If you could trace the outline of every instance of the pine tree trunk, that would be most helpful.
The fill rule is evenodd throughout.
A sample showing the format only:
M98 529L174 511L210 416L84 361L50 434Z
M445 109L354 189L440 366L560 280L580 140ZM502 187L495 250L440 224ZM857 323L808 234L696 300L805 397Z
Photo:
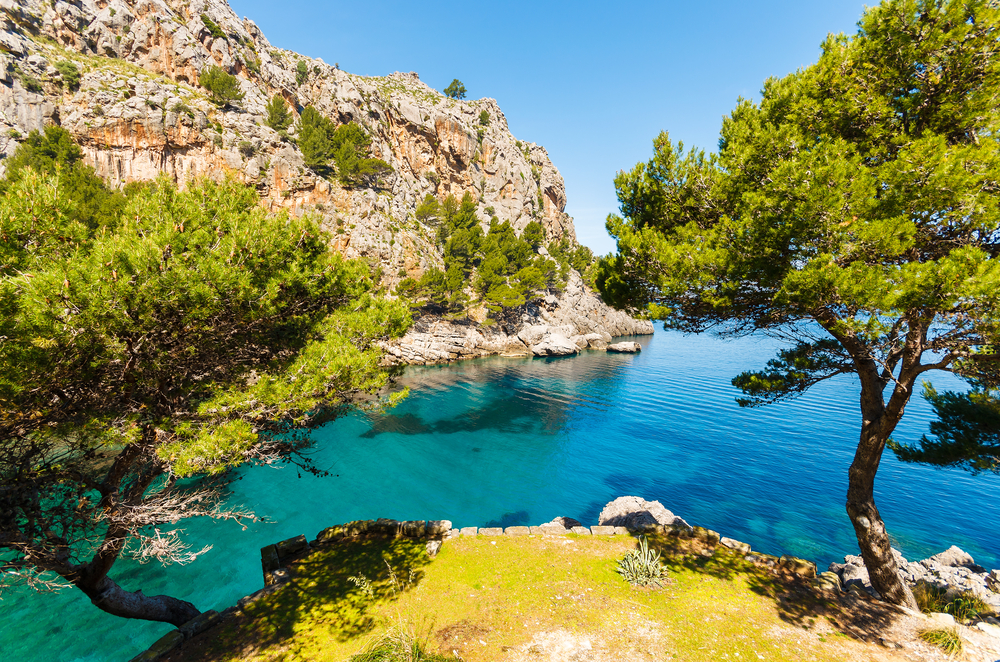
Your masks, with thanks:
M849 484L846 508L855 530L858 543L872 585L885 601L919 610L913 594L899 576L898 567L890 546L890 542L885 526L874 501L874 480L888 435L878 434L874 421L866 416L866 422L862 429L861 438L854 460L849 471Z
M146 596L141 591L127 592L106 576L93 588L77 584L90 598L93 604L105 612L122 617L162 622L166 622L179 627L201 613L193 604L168 596Z

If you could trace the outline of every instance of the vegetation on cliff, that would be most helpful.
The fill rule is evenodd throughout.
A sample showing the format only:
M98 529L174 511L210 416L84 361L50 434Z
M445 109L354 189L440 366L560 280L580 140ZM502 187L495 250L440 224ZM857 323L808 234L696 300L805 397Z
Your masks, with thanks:
M539 221L530 221L519 237L509 222L491 218L488 231L484 233L472 196L467 192L459 202L452 194L440 202L429 193L415 211L417 218L423 222L437 225L437 239L444 252L444 270L428 269L419 280L408 277L399 284L397 292L416 301L451 310L463 310L473 301L479 302L493 313L523 305L537 292L564 284L571 267L583 272L593 261L592 253L585 246L573 246L567 241L550 243L547 254L540 254L538 250L545 243L545 230Z
M889 536L874 502L874 482L881 455L920 379L931 370L982 372L995 364L1000 320L1000 236L1000 110L999 8L989 1L889 0L865 12L856 37L829 36L818 63L783 78L766 80L759 104L743 99L723 122L718 155L686 150L663 134L656 140L654 158L615 178L623 217L609 216L607 227L618 240L618 253L601 261L598 284L608 300L634 309L647 306L670 327L696 332L713 329L725 334L771 333L793 343L762 370L741 374L732 381L747 395L740 404L758 406L796 396L821 381L842 373L856 374L861 383L861 434L848 482L847 510L874 587L887 601L914 606L913 597L898 576Z
M183 518L197 516L237 520L254 515L221 506L228 469L247 463L292 462L304 470L315 471L303 454L310 429L337 416L358 392L376 392L387 382L376 343L406 330L410 312L399 303L375 297L369 265L339 257L313 218L266 214L253 190L234 183L194 182L183 192L164 179L120 193L109 192L79 160L79 152L61 129L49 128L44 135L32 135L15 156L0 199L0 430L0 583L22 583L41 588L71 585L83 591L99 608L115 615L181 624L199 613L193 605L170 597L127 592L108 576L120 556L184 563L200 555L186 546L174 525Z

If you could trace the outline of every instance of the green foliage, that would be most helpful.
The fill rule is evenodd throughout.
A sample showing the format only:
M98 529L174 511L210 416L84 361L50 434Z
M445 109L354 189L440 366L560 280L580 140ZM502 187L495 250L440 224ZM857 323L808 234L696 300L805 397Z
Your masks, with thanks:
M37 93L43 93L43 87L40 81L32 76L24 75L21 80L23 86L28 92Z
M386 384L377 342L403 332L411 320L404 305L374 296L372 272L364 262L345 260L329 249L329 240L314 218L267 214L254 190L235 183L194 182L183 192L166 180L132 190L123 213L97 215L89 225L81 221L66 179L79 157L55 128L24 143L31 148L13 157L28 163L57 163L55 175L45 176L22 164L0 194L0 336L0 475L15 500L0 503L0 521L17 543L4 550L4 568L57 572L72 583L91 572L102 578L122 550L120 541L144 535L135 518L152 499L157 510L172 502L190 504L156 516L174 522L188 516L227 517L213 506L221 497L209 482L177 483L175 477L225 475L227 469L261 457L283 458L320 474L299 452L309 444L309 430L335 417L358 391L375 392Z
M541 223L537 221L531 221L525 228L522 234L522 238L531 246L532 250L536 250L545 242L545 234L544 229Z
M930 464L941 467L960 467L974 474L985 472L1000 473L1000 392L981 382L976 382L970 391L962 393L952 392L938 393L929 382L924 382L924 396L934 408L937 420L930 423L930 431L935 438L922 437L918 444L908 445L891 440L887 444L900 460Z
M939 647L950 655L955 655L962 652L963 646L961 636L956 628L926 629L919 633L919 638L929 643Z
M746 373L733 382L748 390L743 404L761 404L791 397L818 382L847 371L859 375L863 421L878 421L864 427L851 477L849 509L875 514L872 488L880 454L902 416L918 378L931 369L952 369L959 357L972 355L1000 341L1000 246L996 230L1000 225L1000 80L1000 8L987 0L887 0L863 13L856 36L828 36L817 64L764 83L759 102L743 99L723 121L717 155L686 149L663 133L654 142L654 157L614 179L622 214L609 216L606 227L617 240L617 254L601 259L596 280L605 300L626 309L651 311L670 327L688 332L712 330L729 336L769 330L797 345L765 371ZM905 589L886 568L879 580L898 597L905 600ZM871 535L858 544L873 545Z
M945 606L944 611L954 616L957 621L964 623L972 620L983 614L988 614L992 612L992 608L978 596L971 594L956 597Z
M625 580L631 584L639 586L663 586L662 580L666 577L666 569L660 560L660 553L649 549L646 537L642 536L636 549L631 550L618 562L617 571Z
M214 39L227 39L227 35L221 28L221 27L205 14L201 14L200 17L204 25L209 31L211 35Z
M74 62L64 60L56 63L55 67L59 72L61 76L63 86L70 90L75 90L79 88L81 77L80 71Z
M223 107L231 103L242 100L245 95L241 92L238 78L228 73L220 67L210 64L201 71L199 79L200 85L208 91L213 102Z
M309 74L308 67L305 61L301 60L297 61L296 74L296 83L300 86L308 80Z
M946 594L946 589L940 588L926 582L919 582L914 586L912 591L915 599L921 612L926 613L938 613L943 612L947 603Z
M63 212L69 214L72 219L89 228L96 228L104 221L117 219L125 206L126 199L121 193L108 190L92 168L82 162L83 154L67 130L57 126L48 126L43 133L32 131L27 138L6 161L6 176L0 183L0 195L9 192L25 174L32 170L37 173L53 176L58 174L62 194L68 202Z
M426 224L438 217L440 210L440 205L436 197L428 192L423 201L417 207L415 213L416 218L421 222Z
M382 159L368 157L371 139L360 125L352 122L338 127L331 136L331 146L339 180L343 186L352 187L362 186L375 187L380 186L384 177L393 172L392 167Z
M238 150L244 158L250 158L254 155L255 151L253 144L248 141L240 141L238 146Z
M301 112L298 136L298 145L303 155L306 165L314 169L322 169L327 167L334 154L334 147L332 139L336 129L335 125L312 106L308 106Z
M265 110L266 114L265 124L274 130L280 133L286 131L291 125L293 121L292 115L284 98L279 94L275 94L268 103Z
M457 79L454 79L444 90L444 94L448 97L454 99L462 99L466 98L466 89L463 83Z
M488 111L484 109L481 112L479 116L479 124L484 127L488 126L490 122L490 116Z

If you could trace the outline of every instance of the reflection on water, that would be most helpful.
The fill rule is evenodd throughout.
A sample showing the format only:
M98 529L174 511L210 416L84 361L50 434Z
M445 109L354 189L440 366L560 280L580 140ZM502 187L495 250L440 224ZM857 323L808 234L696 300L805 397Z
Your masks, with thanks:
M844 509L846 475L858 438L857 386L849 377L824 383L796 402L747 411L736 406L730 379L743 370L761 367L773 354L775 344L751 338L729 343L705 337L658 332L637 356L590 352L566 359L485 359L449 365L407 369L400 380L413 394L394 409L379 415L353 414L318 430L312 460L331 477L298 476L294 469L251 469L231 485L231 503L248 505L270 521L241 527L198 519L183 523L191 546L215 545L212 551L188 566L167 568L120 562L113 574L129 590L169 594L195 603L201 609L222 609L261 586L259 547L303 532L310 538L327 525L358 519L451 519L456 526L505 526L539 524L562 514L592 525L606 502L625 493L658 500L688 521L746 541L764 552L796 554L825 564L857 548ZM900 464L890 455L884 458L876 486L878 505L897 544L909 558L921 558L956 543L983 565L1000 568L1000 541L993 530L1000 517L1000 478ZM12 595L0 603L0 648L4 659L98 661L130 658L172 627L125 621L99 612L81 595L67 590L56 596ZM926 431L930 408L920 399L911 404L895 438L912 442ZM936 376L938 388L956 387Z

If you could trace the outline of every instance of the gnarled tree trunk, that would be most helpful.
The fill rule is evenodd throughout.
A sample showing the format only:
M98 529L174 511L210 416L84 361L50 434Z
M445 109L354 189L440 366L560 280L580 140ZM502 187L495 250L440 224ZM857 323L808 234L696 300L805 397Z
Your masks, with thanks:
M143 594L141 590L134 592L127 592L105 575L94 587L83 584L76 584L91 600L93 604L104 611L117 616L169 623L179 627L201 613L193 604L170 596L148 596Z
M888 413L885 408L880 390L874 393L871 388L863 384L861 400L863 422L859 444L850 469L846 508L855 531L859 547L873 587L886 601L918 610L918 606L912 593L899 575L897 563L891 549L889 537L874 500L874 481L886 443L899 418Z

